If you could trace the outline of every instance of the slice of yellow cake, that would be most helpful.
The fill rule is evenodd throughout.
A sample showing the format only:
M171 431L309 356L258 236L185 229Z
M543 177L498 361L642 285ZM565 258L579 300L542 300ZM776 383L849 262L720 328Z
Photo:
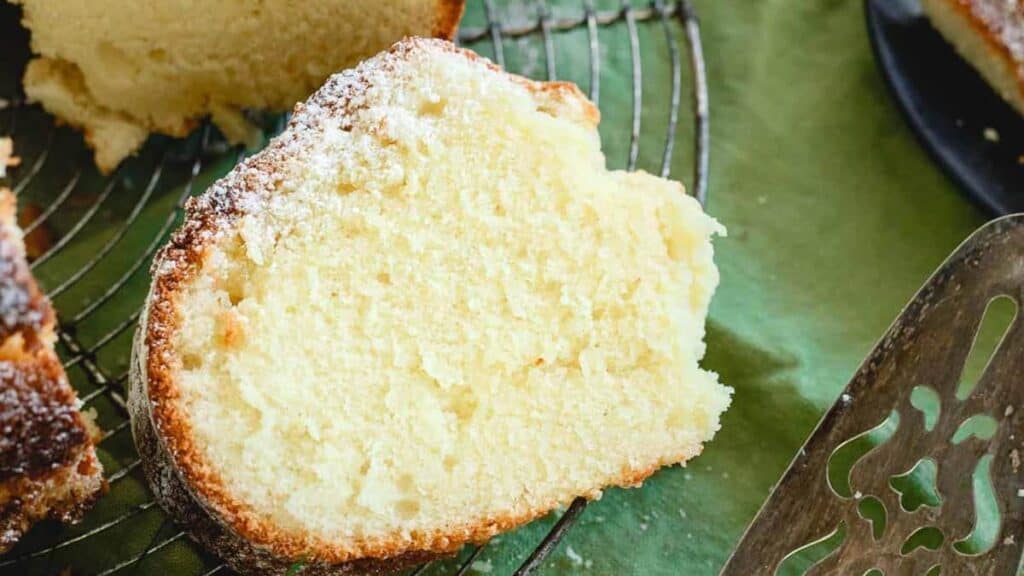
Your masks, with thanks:
M154 282L136 340L130 398L134 434L157 498L192 535L243 573L281 573L301 558L318 574L371 572L398 568L493 537L581 496L596 499L607 486L636 486L660 467L692 459L717 430L731 392L700 366L707 306L718 281L710 237L723 229L673 180L606 169L597 131L598 111L572 84L535 82L503 72L485 60L438 40L408 39L356 68L335 76L307 102L298 106L286 132L190 204L185 223L153 265Z
M240 0L199 2L184 0L12 0L23 7L23 23L31 32L32 50L40 56L29 63L24 80L25 94L62 120L83 130L101 171L109 172L125 157L135 152L151 132L183 137L201 119L210 115L229 139L240 142L252 138L253 130L241 115L242 108L285 110L306 97L332 73L350 67L408 35L453 37L465 0Z
M1024 115L1024 6L1016 0L922 0L922 6L933 25L1002 97Z
M8 189L0 188L0 554L11 548L34 523L47 518L76 522L100 495L105 487L101 466L95 451L96 429L91 420L79 412L79 401L53 348L56 339L54 311L32 276L26 261L22 234L15 221L16 198Z

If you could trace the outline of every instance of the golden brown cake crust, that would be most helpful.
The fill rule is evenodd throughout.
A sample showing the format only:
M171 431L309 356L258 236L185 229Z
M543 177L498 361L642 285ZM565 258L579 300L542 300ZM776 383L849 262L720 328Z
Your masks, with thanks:
M135 340L129 394L133 433L150 483L159 501L191 535L243 573L282 574L300 558L313 557L302 574L381 574L457 552L464 544L483 541L546 514L551 507L534 509L523 514L492 518L475 524L459 526L445 532L412 533L412 545L396 540L373 540L339 543L312 536L298 537L282 532L232 495L195 445L188 418L172 400L179 396L174 374L180 363L173 347L174 335L179 328L178 297L201 270L209 247L233 226L241 214L258 209L290 174L293 158L300 157L321 128L324 118L348 120L368 83L368 75L359 68L331 78L307 103L297 105L287 130L260 153L247 159L206 193L188 202L185 221L153 263L153 284ZM555 101L573 100L587 122L598 123L598 111L572 84L535 82L518 76L515 80ZM479 56L443 41L411 38L394 45L379 65L383 70L395 65L416 49L441 49L478 61ZM689 459L696 452L683 450L642 469L624 469L612 485L635 486L663 466ZM599 489L583 497L597 498Z
M32 277L25 259L21 234L15 224L15 199L8 190L0 189L0 300L3 304L0 314L0 430L5 431L0 437L0 553L12 546L33 523L48 517L67 522L77 521L101 493L104 486L101 467L94 450L91 426L78 410L77 399L52 348L55 319L54 312Z
M35 522L50 517L65 522L77 522L102 493L104 485L101 467L94 451L89 429L75 406L76 396L65 379L63 370L56 358L46 356L20 361L0 360L0 429L12 431L0 438L0 552L10 548Z
M465 6L465 0L440 0L438 7L438 11L437 18L433 32L433 37L449 40L453 40L457 31L458 25L464 12Z
M978 33L985 38L988 44L1012 65L1016 69L1024 63L1014 53L1006 35L1003 31L1013 27L1020 29L1020 24L1024 19L1024 7L1018 6L1014 9L1020 13L1016 22L1005 19L998 21L990 21L982 17L984 6L993 2L982 0L946 0L952 5L967 19ZM1017 71L1018 82L1022 82L1021 73Z
M5 360L0 361L0 381L4 387L0 399L0 428L5 432L0 439L0 483L19 476L38 477L50 471L54 465L64 465L70 461L74 451L89 437L76 408L74 392L66 385L60 365L48 357L38 361L28 359L22 362Z
M40 337L45 333L51 333L55 320L53 310L41 293L27 265L22 247L21 234L15 224L15 197L8 191L0 188L0 304L0 343L5 342L14 335L19 335L27 348L35 351L41 346Z

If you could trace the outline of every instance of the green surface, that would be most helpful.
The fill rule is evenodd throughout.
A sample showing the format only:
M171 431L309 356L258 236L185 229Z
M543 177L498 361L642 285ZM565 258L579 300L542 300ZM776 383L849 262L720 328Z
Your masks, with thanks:
M715 575L796 450L903 305L944 257L986 217L964 200L919 147L887 93L871 55L860 0L697 0L710 79L712 140L709 211L727 226L730 234L716 243L722 281L709 321L707 365L735 389L734 403L717 438L688 467L661 471L639 490L611 490L590 508L543 567L546 574ZM628 159L632 104L628 27L621 23L600 30L603 58L601 82L602 134L611 165L624 168ZM643 118L639 168L659 170L668 116L671 78L665 29L657 21L637 25L643 64ZM69 317L103 292L105 284L142 251L176 199L189 168L179 165L163 177L137 226L97 271L56 300L64 318ZM37 572L72 563L79 574L106 568L177 532L153 508L119 527L36 566ZM495 540L469 573L509 574L550 528L552 517ZM144 273L81 326L82 341L93 342L137 307L146 284ZM588 48L585 29L555 35L557 75L589 87ZM180 540L123 572L199 574L201 560ZM52 287L100 246L110 231L98 223L72 251L40 268L43 281ZM88 519L85 528L99 524L148 499L137 472L117 486ZM546 74L540 35L505 42L508 66L540 78ZM54 197L80 153L63 153L63 160L49 160L27 196ZM688 181L691 167L691 126L685 95L671 175ZM100 364L116 377L124 368L130 334L128 330L98 354ZM123 431L103 446L110 470L131 461L130 438ZM143 158L130 164L138 174L121 198L141 195L154 160ZM516 20L537 15L531 2L498 2L500 14ZM72 533L50 527L31 535L23 551ZM580 0L564 0L553 4L557 15L579 15ZM104 212L108 222L123 220L128 210L113 202ZM472 0L466 26L482 24L482 5ZM108 427L121 421L112 406L100 405ZM60 130L65 150L79 150L75 135ZM680 27L672 25L669 33L681 49L685 46ZM430 573L452 573L457 563L448 561ZM486 55L494 54L488 41L471 45ZM206 182L227 165L223 160L217 169L204 169ZM71 377L88 389L80 367ZM20 121L19 133L31 135L30 124Z

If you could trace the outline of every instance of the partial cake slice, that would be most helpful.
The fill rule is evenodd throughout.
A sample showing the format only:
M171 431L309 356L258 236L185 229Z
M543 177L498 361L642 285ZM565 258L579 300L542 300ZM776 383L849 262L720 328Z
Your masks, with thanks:
M15 223L15 199L8 189L0 189L0 554L13 546L33 523L48 517L68 522L77 521L104 489L102 469L94 450L95 426L78 411L78 400L53 349L55 316L50 304L37 286L26 264L21 234Z
M122 159L138 150L150 132L182 137L206 116L210 116L230 140L248 141L255 131L240 113L244 109L286 110L309 95L331 74L351 66L409 35L453 38L465 0L240 0L203 2L172 0L12 0L23 7L23 23L31 32L32 50L39 56L29 63L23 82L26 95L63 121L83 130L101 171L112 171Z
M130 398L134 435L158 500L192 535L244 574L282 574L296 561L306 562L311 574L345 574L396 569L488 539L580 497L597 498L607 486L635 486L660 468L696 456L718 428L731 392L700 366L707 306L718 281L710 237L723 229L673 180L606 169L597 131L598 111L572 84L535 82L503 72L485 60L442 41L412 39L328 81L307 103L298 106L286 132L189 205L187 220L153 265L154 282L136 340Z
M922 0L922 5L932 24L985 79L999 94L1024 115L1024 5L1016 0Z

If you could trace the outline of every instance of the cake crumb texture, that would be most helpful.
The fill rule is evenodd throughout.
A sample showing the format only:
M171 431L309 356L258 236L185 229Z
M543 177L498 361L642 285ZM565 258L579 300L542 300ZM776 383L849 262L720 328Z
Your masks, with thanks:
M9 190L0 188L0 554L10 548L37 521L48 518L69 522L76 522L103 490L102 468L94 450L95 425L79 411L79 402L53 349L55 338L55 317L48 301L39 290L29 271L21 236L14 219L15 199Z
M534 82L502 72L488 62L445 42L412 38L330 81L298 109L285 133L194 202L183 229L154 265L156 277L144 331L149 410L186 480L236 533L282 554L334 562L415 552L450 552L546 513L580 495L595 499L609 485L637 485L658 468L694 457L715 432L732 393L700 365L708 304L718 281L710 238L725 231L674 180L606 169L597 131L598 112L572 84Z
M101 171L108 172L140 147L150 132L182 137L202 119L212 114L227 136L241 142L253 131L238 127L241 109L285 110L312 93L330 74L351 66L407 35L452 37L463 8L463 0L238 0L207 2L183 0L13 0L23 6L23 23L31 32L32 51L39 56L29 63L23 83L27 96L64 121L83 130Z

